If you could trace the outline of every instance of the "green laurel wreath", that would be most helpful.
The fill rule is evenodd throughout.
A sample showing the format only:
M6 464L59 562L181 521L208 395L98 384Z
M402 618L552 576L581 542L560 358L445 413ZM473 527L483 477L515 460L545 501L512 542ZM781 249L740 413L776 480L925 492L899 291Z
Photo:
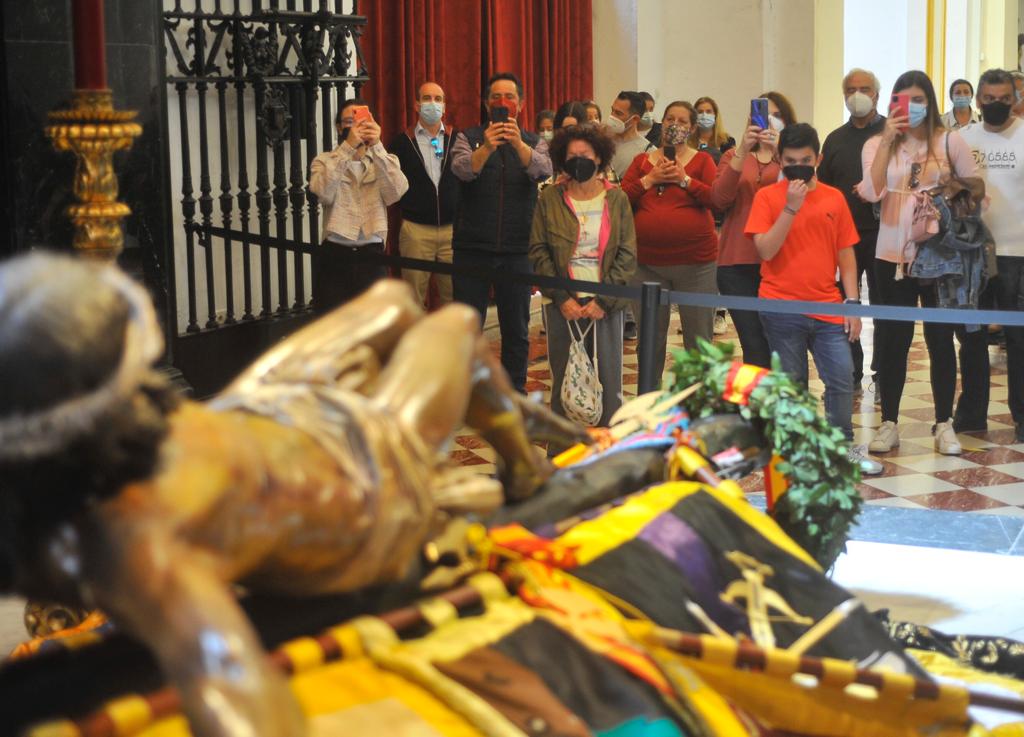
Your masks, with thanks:
M789 489L776 503L772 515L781 528L827 570L844 550L850 528L860 512L862 500L855 487L861 472L847 457L848 443L839 429L831 426L819 412L817 400L781 370L777 356L773 357L772 371L763 378L750 395L748 405L744 406L724 400L723 395L734 349L732 343L714 344L699 340L699 348L689 351L673 350L673 390L679 391L698 382L702 386L683 403L692 418L699 418L714 414L737 413L760 428L774 453L782 459L777 469L788 479Z

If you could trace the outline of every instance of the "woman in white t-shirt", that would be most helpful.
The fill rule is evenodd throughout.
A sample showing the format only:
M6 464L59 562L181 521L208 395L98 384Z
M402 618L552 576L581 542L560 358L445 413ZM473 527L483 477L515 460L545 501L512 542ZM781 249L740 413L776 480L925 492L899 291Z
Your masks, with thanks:
M597 127L584 125L565 128L557 131L549 149L557 183L541 192L535 211L530 238L530 256L535 272L540 275L624 286L628 284L636 266L636 247L632 211L626 194L597 175L608 165L614 152L614 142ZM583 332L589 329L596 333L598 372L603 389L603 410L599 425L606 425L621 404L624 309L628 306L628 299L588 293L584 290L542 287L541 291L549 303L545 305L547 328L548 356L552 375L551 406L556 413L564 415L561 399L561 388L571 343L570 323ZM592 346L593 337L588 332L587 345Z
M893 107L881 134L868 140L862 149L863 179L856 190L868 202L880 202L880 219L875 261L877 303L887 305L936 307L937 301L935 286L906 274L916 252L915 239L930 237L915 221L919 200L925 191L948 179L951 169L960 177L976 176L976 166L970 149L957 131L947 131L940 120L934 88L928 76L923 71L909 71L898 77L892 93L909 95L909 116ZM900 444L897 423L914 329L914 322L876 321L875 351L879 354L879 385L883 421L868 448L873 452L889 452ZM953 407L957 376L957 360L953 324L924 323L924 334L929 354L932 394L935 407L935 447L942 454L959 454L963 451L954 430ZM961 361L977 359L979 349L986 352L984 332L967 333L960 329ZM966 386L960 404L966 410L979 403Z

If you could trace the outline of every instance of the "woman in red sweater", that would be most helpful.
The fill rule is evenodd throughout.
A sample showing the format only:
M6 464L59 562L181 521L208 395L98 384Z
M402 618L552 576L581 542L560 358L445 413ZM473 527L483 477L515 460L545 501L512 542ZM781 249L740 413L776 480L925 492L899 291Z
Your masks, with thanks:
M714 208L725 215L721 230L717 277L720 295L758 297L761 260L752 240L744 232L754 197L760 189L776 183L781 171L775 144L782 129L797 122L792 104L780 93L772 91L761 95L768 99L770 129L748 125L738 145L724 154L720 159L711 195ZM751 310L730 310L740 343L744 362L770 368L771 354L758 312Z
M711 208L711 187L717 170L712 157L689 146L686 142L696 123L696 111L690 103L676 100L667 106L662 119L662 145L657 149L637 155L622 179L622 187L634 207L638 265L632 282L637 285L649 281L659 282L667 290L717 294L716 274L717 240ZM699 337L712 340L714 308L678 306L686 348L695 348ZM657 317L657 355L664 361L671 308L662 306ZM665 146L675 147L675 158L665 157Z

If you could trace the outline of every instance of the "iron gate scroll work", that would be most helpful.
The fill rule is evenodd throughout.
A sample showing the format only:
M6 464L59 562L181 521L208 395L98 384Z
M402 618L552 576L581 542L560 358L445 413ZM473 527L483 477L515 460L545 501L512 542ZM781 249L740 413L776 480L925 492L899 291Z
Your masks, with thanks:
M309 165L318 153L333 148L335 101L357 92L368 78L359 43L367 18L357 15L356 0L235 0L228 10L229 0L193 0L194 9L184 9L182 0L163 12L168 84L176 91L180 140L171 142L172 161L180 161L182 231L176 239L176 254L184 249L184 275L186 285L187 313L179 315L178 333L200 333L248 321L307 313L305 257L319 241L320 217L317 198L307 187ZM192 175L195 138L198 142L199 191L196 199ZM210 87L215 91L216 116L208 116ZM255 190L250 185L252 158L255 164ZM212 181L218 173L220 194L215 195ZM174 97L169 95L169 114L173 116ZM205 307L205 324L200 325L201 307ZM197 249L201 249L203 262L197 265ZM273 284L276 276L276 308Z

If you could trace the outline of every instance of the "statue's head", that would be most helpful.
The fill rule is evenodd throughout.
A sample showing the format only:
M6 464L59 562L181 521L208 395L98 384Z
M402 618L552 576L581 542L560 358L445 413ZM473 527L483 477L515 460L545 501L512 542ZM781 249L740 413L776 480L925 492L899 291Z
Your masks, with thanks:
M167 382L152 366L163 350L162 336L148 294L116 267L51 254L35 253L0 263L0 589L11 586L18 556L30 554L26 546L56 523L78 515L88 503L113 495L126 483L152 474L160 445L168 430L167 414L177 401Z

